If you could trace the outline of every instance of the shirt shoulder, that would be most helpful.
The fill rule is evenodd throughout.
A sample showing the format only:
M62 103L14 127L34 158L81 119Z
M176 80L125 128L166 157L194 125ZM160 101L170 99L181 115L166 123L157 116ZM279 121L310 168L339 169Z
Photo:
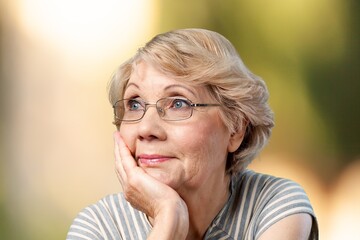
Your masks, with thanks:
M221 228L225 232L233 239L256 239L267 229L275 223L284 218L290 215L300 213L306 213L311 215L313 219L313 234L317 235L317 225L314 212L307 195L302 187L297 183L291 180L254 172L255 171L247 170L232 177L231 186L231 195L226 205L214 222L217 228Z
M313 217L313 226L312 235L314 236L318 234L316 217L310 201L305 191L301 185L291 180L254 172L252 171L245 172L241 181L243 181L245 185L250 185L255 189L246 191L246 200L249 204L253 204L252 217L249 227L256 239L266 230L275 223L286 217L294 214L305 213ZM312 237L311 239L316 239L316 237Z
M84 208L73 221L72 225L71 225L66 239L70 240L91 239L145 239L151 227L150 223L149 223L145 214L133 208L125 199L122 193L117 193L119 194L108 195L96 203Z

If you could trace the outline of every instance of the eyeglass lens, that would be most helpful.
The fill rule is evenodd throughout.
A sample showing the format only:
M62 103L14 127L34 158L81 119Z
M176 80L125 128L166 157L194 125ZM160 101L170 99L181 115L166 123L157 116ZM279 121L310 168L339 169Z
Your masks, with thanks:
M169 120L182 120L191 117L192 113L192 104L190 100L181 98L176 98L171 97L159 99L155 104L149 104L144 101L140 99L126 99L120 100L116 103L114 107L115 115L118 120L125 121L135 121L139 120L143 117L149 106L156 106L157 111L159 115L162 119Z

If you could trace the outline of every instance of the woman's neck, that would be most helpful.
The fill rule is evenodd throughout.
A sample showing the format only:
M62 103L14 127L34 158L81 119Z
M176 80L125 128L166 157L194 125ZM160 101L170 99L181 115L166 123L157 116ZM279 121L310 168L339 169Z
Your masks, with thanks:
M187 239L203 239L204 236L207 230L214 219L224 206L227 201L229 197L230 192L229 188L230 180L230 175L223 175L222 177L209 179L200 188L193 191L185 191L180 193L180 195L186 203L188 208L189 216L189 231Z

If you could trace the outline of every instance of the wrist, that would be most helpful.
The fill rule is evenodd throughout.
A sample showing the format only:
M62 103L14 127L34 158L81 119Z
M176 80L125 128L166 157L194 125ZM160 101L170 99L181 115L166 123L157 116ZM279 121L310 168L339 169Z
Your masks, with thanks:
M188 233L189 227L189 221L188 210L185 202L181 199L173 201L167 201L166 205L162 206L156 214L153 220L153 228L150 235L148 239L159 239L163 240L168 239L185 239Z

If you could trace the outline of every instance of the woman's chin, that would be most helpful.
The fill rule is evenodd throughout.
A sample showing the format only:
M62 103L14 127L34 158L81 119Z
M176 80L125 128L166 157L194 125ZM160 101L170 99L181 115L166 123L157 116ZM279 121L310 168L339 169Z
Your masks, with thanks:
M178 189L177 188L180 184L180 179L178 176L178 174L174 173L172 174L161 169L153 168L148 168L144 169L150 176L162 183L165 184L174 189Z

